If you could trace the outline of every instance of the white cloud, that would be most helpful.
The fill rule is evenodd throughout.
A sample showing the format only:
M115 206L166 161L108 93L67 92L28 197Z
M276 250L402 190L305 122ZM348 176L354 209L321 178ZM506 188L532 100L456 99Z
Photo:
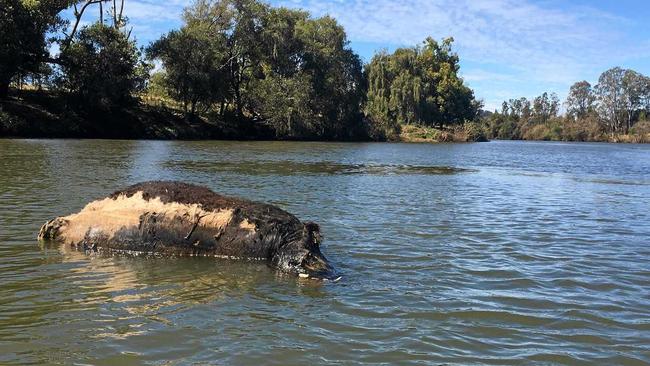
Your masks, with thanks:
M512 97L521 96L514 93L527 89L515 85L526 83L538 85L544 90L555 91L562 95L574 81L590 78L614 64L624 61L633 48L626 44L624 34L620 29L629 26L628 20L595 9L564 4L561 8L548 6L553 2L538 3L522 0L353 0L346 1L289 0L280 0L280 5L306 8L316 15L328 14L336 18L345 28L350 39L355 42L368 42L400 46L418 44L428 35L438 38L454 36L456 48L464 65L465 79L477 89L477 94L493 97L495 93L485 88L494 83L511 82Z
M336 18L345 28L350 40L354 42L365 42L388 47L416 45L429 36L440 39L449 36L455 37L455 48L461 56L463 78L476 90L477 97L485 99L486 107L497 107L502 100L522 96L533 97L544 91L555 91L563 98L572 82L585 79L596 82L598 74L608 68L617 65L625 66L625 60L650 58L650 47L632 44L629 36L639 24L591 7L579 6L551 0L536 2L528 0L269 0L275 5L304 8L317 16L328 14ZM143 45L172 29L180 26L183 8L191 4L191 0L156 1L152 0L126 0L125 12L134 28L133 33Z
M463 79L467 82L480 82L489 80L498 81L513 81L514 77L508 74L489 71L481 69L470 69L469 71L465 70L461 70L461 75Z
M141 21L150 22L179 22L184 8L192 2L185 0L163 1L135 0L126 0L125 5L124 14L128 16L132 21L137 22Z

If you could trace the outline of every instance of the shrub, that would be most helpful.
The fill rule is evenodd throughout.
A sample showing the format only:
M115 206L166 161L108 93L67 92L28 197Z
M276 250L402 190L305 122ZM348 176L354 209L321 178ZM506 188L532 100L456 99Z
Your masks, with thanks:
M466 135L466 141L471 142L483 142L488 141L486 131L484 127L480 123L476 122L466 122L463 126L464 131Z
M544 124L539 124L531 127L524 132L522 138L525 140L550 140L550 132L548 127Z
M564 121L563 130L563 139L567 141L601 141L604 139L602 127L595 115L591 115L582 119L576 120L568 118Z
M378 141L396 141L400 139L400 134L406 126L402 126L395 121L385 120L381 117L368 115L364 119L368 136L372 139Z
M631 134L640 135L649 135L650 133L650 120L644 120L646 121L641 121L636 123L631 129L630 132Z

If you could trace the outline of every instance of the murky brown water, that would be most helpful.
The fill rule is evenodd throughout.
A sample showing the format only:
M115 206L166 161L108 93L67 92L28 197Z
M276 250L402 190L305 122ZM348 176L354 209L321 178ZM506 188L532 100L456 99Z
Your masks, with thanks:
M36 140L0 140L0 364L184 365L189 364L249 365L372 364L642 365L650 363L650 145L622 145L505 142L435 145L397 144L271 143ZM193 258L177 259L114 257L94 257L56 247L40 247L34 238L45 219L79 210L85 203L131 183L152 179L177 179L206 185L219 192L274 203L303 218L320 222L325 236L324 253L344 276L342 282L321 284L282 275L262 263Z

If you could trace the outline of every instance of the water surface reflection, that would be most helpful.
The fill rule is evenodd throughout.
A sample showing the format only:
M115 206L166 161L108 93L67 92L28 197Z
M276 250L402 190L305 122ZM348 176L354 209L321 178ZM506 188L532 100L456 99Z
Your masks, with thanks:
M650 147L639 145L563 144L504 142L480 144L340 144L336 143L29 140L0 140L0 364L279 364L535 364L600 365L650 363L650 249L646 244L650 233ZM51 217L77 211L88 202L126 185L149 179L175 179L206 185L218 192L274 203L304 219L320 222L325 236L323 252L345 277L340 283L315 283L280 274L264 263L192 258L166 258L88 255L61 247L39 246L34 239L40 225Z

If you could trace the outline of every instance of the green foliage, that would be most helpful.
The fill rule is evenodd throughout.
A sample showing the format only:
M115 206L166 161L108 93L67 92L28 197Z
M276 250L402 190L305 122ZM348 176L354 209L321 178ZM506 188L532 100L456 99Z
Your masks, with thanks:
M169 95L182 102L184 108L187 112L188 106L193 114L198 106L208 107L213 103L221 99L225 93L223 81L224 74L219 63L222 57L217 43L210 37L209 33L202 31L201 27L195 27L185 27L178 31L171 32L152 44L147 50L148 57L155 59L160 59L165 67L165 71L162 75L161 85L166 87Z
M401 135L399 140L411 142L453 142L453 137L451 133L435 128L426 126L410 124L411 125L402 125L400 128Z
M498 125L497 133L496 138L503 140L521 139L519 129L515 121L511 120L512 119L507 119L502 123Z
M147 94L152 97L159 98L167 98L171 96L168 93L167 81L167 77L166 72L158 71L154 72L150 75L146 90Z
M480 105L474 98L473 91L467 87L459 76L459 60L457 54L452 51L453 38L448 38L439 43L431 38L427 38L421 47L405 48L398 49L392 54L381 52L375 56L366 67L366 72L368 83L367 102L365 106L365 115L375 121L395 121L400 124L421 124L426 126L459 124L467 120L473 120L477 115Z
M598 113L607 128L612 134L621 129L623 121L624 100L623 96L624 92L623 79L626 71L619 67L615 67L604 72L600 76L596 90L598 97Z
M0 99L7 96L9 84L14 77L19 74L37 73L42 69L42 64L48 56L47 48L50 42L46 37L47 33L56 30L63 22L58 15L60 11L69 5L70 1L45 0L39 1L5 0L0 0Z
M560 106L559 100L555 94L544 93L530 101L525 98L513 99L503 102L501 110L490 113L485 112L484 120L488 137L502 139L585 141L625 141L634 142L645 141L647 137L633 127L644 120L650 112L650 78L632 70L616 67L601 73L597 86L593 88L588 81L577 82L571 86L565 104L567 112L565 116L559 116Z
M594 90L589 95L587 90L581 91L583 95L587 94L590 101L597 105L597 109L590 105L585 114L570 113L573 118L580 119L588 118L590 114L597 114L603 129L611 135L620 134L627 134L637 122L643 120L642 115L650 110L650 78L635 71L614 67L602 73ZM574 87L572 87L567 103L570 107L575 105ZM582 84L585 89L589 84L584 82L574 84L574 86Z
M525 140L533 140L556 141L560 141L564 140L564 134L563 121L560 119L555 119L544 124L537 124L528 129L523 132L522 137Z
M601 74L596 90L598 103L598 114L604 126L611 134L620 133L627 133L634 125L637 121L641 120L641 113L650 111L650 78L635 71L623 69L619 67L615 67L606 71Z
M312 130L320 126L319 117L312 112L311 104L314 99L314 91L312 87L310 78L306 75L296 76L288 78L277 75L272 75L257 81L253 89L257 92L250 97L253 108L263 115L266 123L272 126L278 137L292 138L304 136L317 136Z
M350 48L344 29L331 17L313 18L308 12L271 6L259 0L197 0L184 11L182 27L163 36L148 47L147 57L162 62L162 71L155 74L147 85L151 65L144 62L135 44L125 33L125 19L114 11L112 27L101 22L78 29L85 9L102 10L101 3L95 1L53 0L0 0L0 97L6 96L10 80L30 80L34 86L48 85L49 75L53 73L58 94L75 97L86 108L113 107L134 102L136 94L146 87L149 97L173 107L183 106L188 114L207 116L227 129L239 131L244 136L271 129L280 138L334 139L338 140L362 138L397 139L403 124L419 124L427 126L457 125L453 133L444 131L447 137L456 134L482 140L484 129L464 122L474 120L481 105L459 76L459 58L452 48L453 38L438 41L428 38L418 47L397 49L393 54L379 53L364 70L360 59ZM57 31L64 23L58 13L74 4L74 26L70 33L58 40L61 51L59 57L49 57L48 49Z
M303 83L302 90L296 89L290 90L284 97L304 101L303 103L313 117L300 122L303 134L314 136L321 136L334 139L344 139L351 138L359 134L361 120L359 110L364 95L363 84L363 74L360 58L349 49L344 30L332 17L313 19L304 17L304 12L293 12L282 8L274 17L297 18L292 36L284 41L295 46L290 52L280 53L276 51L275 55L267 50L264 57L262 78L295 78ZM278 72L282 65L294 65L284 72ZM261 109L260 114L265 118L265 111ZM271 118L280 124L282 119Z
M567 141L601 141L605 140L603 128L596 114L592 112L587 114L586 116L580 119L574 119L569 116L563 120L563 133L562 140Z
M645 141L646 137L641 129L634 128L650 111L650 78L634 71L615 67L602 73L597 86L593 89L588 81L577 82L571 86L566 102L567 112L566 116L558 117L559 101L555 95L545 93L535 98L532 104L525 98L504 101L500 112L496 112L485 119L488 129L488 135L493 138L506 139L589 141ZM627 136L630 132L635 136Z
M533 104L532 118L530 122L537 124L544 124L552 118L556 117L559 111L559 99L555 93L551 93L550 96L546 91L539 96L534 99Z
M506 113L501 113L495 112L488 117L485 122L487 126L487 134L489 138L494 138L504 140L515 140L521 138L518 123L517 125L518 118L514 115L510 115Z
M479 122L468 122L463 125L464 131L467 136L467 142L483 142L488 141L488 139L485 127Z
M359 110L364 95L362 66L358 56L350 50L343 28L331 17L312 19L307 12L280 8L273 8L254 0L224 0L215 2L199 1L185 11L185 25L178 31L173 31L148 47L148 54L152 58L161 60L166 72L165 80L174 97L193 107L197 103L207 108L219 108L221 115L230 112L237 117L237 122L244 128L258 122L271 126L279 137L290 137L342 139L355 137L362 128Z
M585 81L577 82L571 86L566 102L567 110L568 115L574 118L581 119L586 117L588 113L592 112L594 109L594 104L596 97L589 82Z
M98 23L82 28L76 35L70 46L60 54L62 74L58 80L58 84L91 106L110 106L133 101L133 94L144 89L150 66L141 60L141 55L134 41L130 41L125 34L115 28Z

